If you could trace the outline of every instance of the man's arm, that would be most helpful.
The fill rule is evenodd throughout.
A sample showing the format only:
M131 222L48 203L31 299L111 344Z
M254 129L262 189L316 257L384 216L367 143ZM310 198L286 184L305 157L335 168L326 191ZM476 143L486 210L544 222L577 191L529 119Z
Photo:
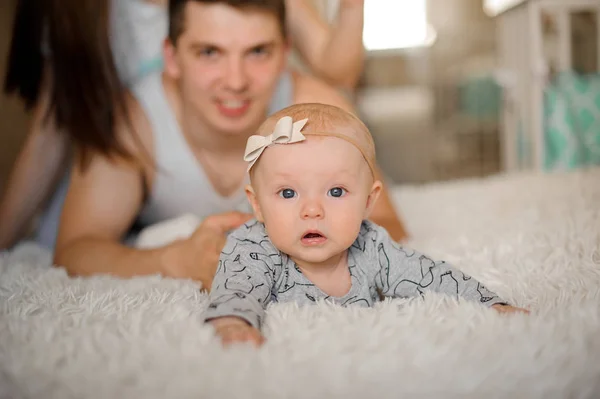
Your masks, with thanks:
M403 224L400 219L392 201L388 188L382 173L378 166L376 172L376 179L380 180L383 184L381 193L370 215L370 220L386 229L394 241L399 242L407 239L408 235Z
M286 0L287 11L290 33L294 44L302 57L315 73L315 74L336 86L340 86L347 89L354 89L363 69L364 51L362 36L364 19L364 0L341 0L336 24L331 26L320 16L310 0Z
M298 73L294 73L294 101L296 104L303 103L322 103L336 106L356 115L356 109L339 92L320 80ZM387 230L395 241L400 241L407 238L407 233L393 205L390 194L381 172L378 167L376 178L384 183L380 196L373 209L370 218L374 222L387 229Z
M162 250L139 251L121 245L120 240L132 223L139 210L142 200L142 176L139 169L121 160L111 161L100 155L94 155L85 172L81 169L79 159L74 164L69 186L69 190L63 208L56 246L54 262L58 265L65 267L69 274L87 276L97 274L110 274L122 277L131 277L136 275L164 273Z
M136 161L115 158L111 159L98 154L94 155L85 170L81 170L79 159L75 162L67 195L62 212L55 253L54 263L65 268L72 275L88 276L98 274L109 274L125 278L143 275L160 274L168 277L192 279L201 283L203 288L209 289L216 269L219 255L226 239L226 232L246 222L250 216L237 212L231 212L207 217L189 239L176 241L164 247L148 250L142 250L124 246L120 242L139 212L143 200L144 170L153 170L143 162L150 162L146 154L152 154L151 128L139 105L132 98L128 97L129 110L132 116L131 122L136 133L124 128L118 129L119 136ZM132 136L138 132L143 149Z
M119 242L138 214L143 200L143 180L142 151L133 139L133 134L124 123L117 127L117 134L129 150L140 162L129 161L117 157L110 159L100 154L94 154L84 171L81 167L80 154L76 153L68 191L63 208L56 246L54 262L60 266L64 266L69 274L87 276L97 274L110 274L123 277L161 273L168 274L166 266L166 252L164 248L152 250L139 250L122 246ZM145 144L146 151L152 154L149 137L150 127L139 105L132 97L127 96L132 126L140 135L140 141Z

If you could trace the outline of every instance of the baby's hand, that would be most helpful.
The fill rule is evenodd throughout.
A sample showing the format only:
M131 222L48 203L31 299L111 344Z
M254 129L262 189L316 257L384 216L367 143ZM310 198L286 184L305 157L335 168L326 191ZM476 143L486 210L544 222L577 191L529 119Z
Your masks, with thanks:
M493 308L500 313L524 313L528 314L531 313L527 310L522 308L515 307L508 305L494 304L496 305L492 305L492 309Z
M245 342L249 342L257 346L259 346L263 344L265 340L263 336L259 330L250 325L245 321L237 317L222 317L209 321L215 329L217 335L219 335L224 346L227 346L234 343Z

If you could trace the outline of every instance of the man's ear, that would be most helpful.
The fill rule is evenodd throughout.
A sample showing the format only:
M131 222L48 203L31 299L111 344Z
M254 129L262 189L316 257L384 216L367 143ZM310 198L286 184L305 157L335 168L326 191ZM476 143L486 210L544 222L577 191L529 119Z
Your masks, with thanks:
M368 197L366 206L364 219L368 219L381 193L383 185L381 181L377 180L372 185L370 193Z
M292 39L288 36L284 41L283 47L284 45L284 50L286 53L286 55L290 55L289 54L292 50L293 46ZM289 57L286 57L286 61L288 58Z
M167 75L174 79L178 79L181 73L177 57L177 49L173 43L170 38L166 38L163 42L164 71L165 71Z
M245 191L247 198L253 209L254 214L256 219L260 222L264 222L263 216L253 188L250 184L245 186Z

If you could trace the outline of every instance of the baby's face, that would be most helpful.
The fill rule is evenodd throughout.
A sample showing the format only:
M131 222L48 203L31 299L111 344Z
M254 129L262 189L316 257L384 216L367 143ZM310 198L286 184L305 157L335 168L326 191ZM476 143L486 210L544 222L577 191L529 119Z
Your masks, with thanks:
M351 144L339 138L307 136L304 142L286 145L273 145L264 151L254 170L252 184L253 194L249 192L249 198L254 206L256 217L265 224L269 236L274 245L297 262L314 263L324 262L350 247L358 235L361 223L366 218L379 193L381 182L374 182L371 172L361 153Z

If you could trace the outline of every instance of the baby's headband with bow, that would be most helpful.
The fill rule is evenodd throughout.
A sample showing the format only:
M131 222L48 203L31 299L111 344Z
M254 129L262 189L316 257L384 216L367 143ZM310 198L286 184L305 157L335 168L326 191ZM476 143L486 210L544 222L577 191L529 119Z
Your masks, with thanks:
M248 138L244 158L245 161L249 162L248 171L252 168L266 148L275 144L291 144L300 142L306 139L306 135L335 137L345 140L357 148L362 154L373 174L375 177L374 158L374 149L372 145L361 143L359 137L353 137L349 134L345 134L334 132L312 132L302 133L301 131L309 119L307 118L294 122L290 116L283 116L276 124L273 133L267 136L253 135Z

